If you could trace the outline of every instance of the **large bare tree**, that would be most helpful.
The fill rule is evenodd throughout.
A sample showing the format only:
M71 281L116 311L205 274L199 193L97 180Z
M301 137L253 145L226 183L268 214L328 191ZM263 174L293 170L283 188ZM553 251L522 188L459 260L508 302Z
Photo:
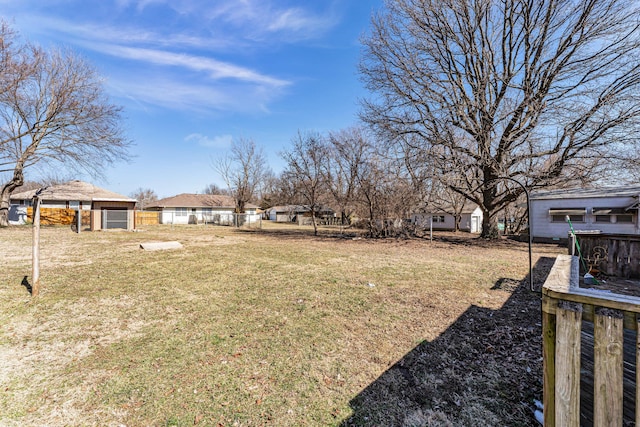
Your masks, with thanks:
M102 80L94 68L72 51L54 50L46 51L37 46L26 43L19 44L7 25L1 24L0 29L0 73L1 77L0 100L0 172L9 177L0 186L0 226L8 226L9 193L23 184L25 169L37 164L61 165L67 170L80 169L93 175L100 175L105 165L120 159L126 158L129 142L123 135L121 109L108 101L103 88Z
M328 147L324 138L316 133L308 133L304 135L300 132L292 141L291 150L282 152L281 156L286 163L286 167L282 177L292 183L296 195L303 200L311 212L311 218L315 236L317 233L317 215L327 194L325 168L328 152Z
M477 203L484 210L483 237L497 237L496 215L525 191L507 177L530 189L560 185L566 176L578 180L603 176L611 162L627 155L631 147L637 148L640 111L640 63L638 5L622 0L446 0L386 0L386 11L373 18L371 32L364 39L361 75L368 89L375 93L373 100L363 102L362 118L391 142L407 134L416 135L417 147L429 153L442 176L452 175L456 178L445 180L451 189Z
M247 203L259 196L263 178L270 172L266 162L266 157L262 148L257 146L253 140L241 138L232 142L230 151L226 156L219 158L213 160L213 166L223 179L228 187L229 194L235 198L237 213L244 213Z

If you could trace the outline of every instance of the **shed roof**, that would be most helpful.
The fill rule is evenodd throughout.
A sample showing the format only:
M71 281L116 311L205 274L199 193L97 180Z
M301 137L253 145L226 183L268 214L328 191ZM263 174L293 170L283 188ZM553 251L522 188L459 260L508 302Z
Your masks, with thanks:
M44 187L40 193L40 199L48 201L107 201L130 202L135 203L136 200L82 181L76 180L62 184ZM10 194L10 199L15 200L28 200L33 199L38 189Z
M438 213L452 214L455 210L451 204L447 204L438 205L434 204L429 206L425 210L426 214L440 214ZM475 203L470 201L465 201L465 202L460 213L463 214L470 214L474 212L479 206Z
M155 201L147 206L149 208L169 208L173 207L202 208L220 207L234 209L235 207L235 200L232 196L221 195L197 194L183 193L178 195ZM246 204L246 208L254 209L259 207L253 204Z
M622 187L609 187L587 188L578 188L562 189L543 191L533 191L529 199L533 200L562 199L596 198L629 197L640 196L640 186L626 186Z

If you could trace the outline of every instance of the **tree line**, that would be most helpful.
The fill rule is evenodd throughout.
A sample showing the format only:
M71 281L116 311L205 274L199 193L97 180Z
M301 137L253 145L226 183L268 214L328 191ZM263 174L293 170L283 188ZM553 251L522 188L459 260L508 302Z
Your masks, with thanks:
M275 174L267 164L264 151L249 139L234 140L228 156L223 159L213 159L213 166L228 185L225 189L212 184L203 193L231 195L236 201L236 210L241 213L248 202L257 203L263 209L281 205L303 205L309 209L314 232L317 233L318 222L325 207L335 210L338 223L345 226L358 226L366 229L371 237L420 234L425 231L410 220L415 213L449 213L455 217L457 229L462 212L468 201L443 183L424 162L411 163L402 152L392 151L372 133L363 127L353 127L324 134L316 132L299 132L292 140L288 148L279 153L285 164L283 172Z

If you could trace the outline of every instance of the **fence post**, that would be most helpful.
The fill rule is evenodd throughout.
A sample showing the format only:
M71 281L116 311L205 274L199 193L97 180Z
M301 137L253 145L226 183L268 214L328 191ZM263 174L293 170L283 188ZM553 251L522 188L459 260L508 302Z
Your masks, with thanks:
M575 255L576 241L576 237L574 233L569 232L569 254L573 256Z
M556 423L555 414L555 362L556 324L556 316L555 311L557 307L557 302L550 299L545 296L543 299L542 328L543 346L543 408L544 426L551 427L555 427Z
M579 427L580 417L580 366L582 306L579 304L562 301L558 306L556 314L556 321L557 329L556 333L555 382L555 399L556 421L557 425L565 427Z
M597 309L594 324L594 426L619 426L623 424L623 313L617 310L605 309Z
M39 257L40 229L40 199L36 193L36 195L33 200L33 236L32 259L32 288L31 293L33 297L38 296L40 287Z

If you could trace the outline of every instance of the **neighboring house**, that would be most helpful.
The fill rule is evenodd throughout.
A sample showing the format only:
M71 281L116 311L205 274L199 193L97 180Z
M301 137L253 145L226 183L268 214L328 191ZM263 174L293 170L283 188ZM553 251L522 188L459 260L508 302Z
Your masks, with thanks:
M640 234L640 230L638 226L638 208L640 204L640 187L621 187L586 189L581 188L533 192L530 197L531 207L531 223L532 235L534 239L567 239L570 229L565 217L570 217L573 228L577 231L597 232L611 234Z
M412 222L418 226L425 229L442 230L453 231L455 228L455 218L453 212L453 208L449 209L444 208L435 208L431 211L412 215ZM471 203L466 203L460 214L459 230L473 233L480 233L482 229L483 213L478 205Z
M132 230L134 226L133 210L136 200L79 180L75 180L63 184L45 187L40 193L41 209L64 209L90 211L90 230L113 229L121 229ZM9 212L9 221L14 224L24 224L27 220L27 208L32 205L33 198L37 190L32 190L10 194L10 200L11 204Z
M184 193L175 196L158 200L149 204L146 209L161 212L159 221L163 224L186 224L209 223L224 225L234 225L235 201L233 197L224 195L190 194ZM251 204L246 204L244 221L256 222L260 219L257 213L258 206Z
M275 206L265 210L269 220L277 222L300 222L301 218L307 217L311 218L311 209L306 205L285 205L281 206ZM331 208L325 207L321 207L316 211L317 218L335 217L335 213Z

